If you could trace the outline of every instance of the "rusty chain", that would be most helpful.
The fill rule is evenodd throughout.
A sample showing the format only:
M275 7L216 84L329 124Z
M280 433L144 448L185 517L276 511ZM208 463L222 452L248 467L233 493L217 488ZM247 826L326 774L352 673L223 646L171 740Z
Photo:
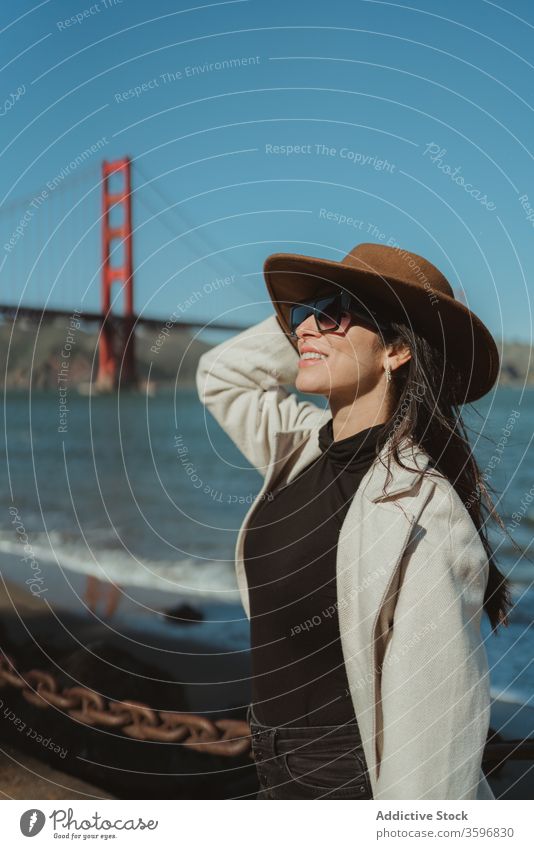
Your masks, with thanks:
M13 660L0 650L0 688L10 686L21 690L25 700L39 708L55 707L65 712L74 719L88 726L100 726L117 729L131 738L146 741L180 743L198 752L233 757L248 753L252 759L250 727L246 720L222 719L213 722L204 716L170 711L156 710L141 702L108 700L93 690L84 686L61 687L52 673L37 669L32 669L24 674L18 671Z
M248 752L250 758L254 758L251 746L250 726L245 720L221 719L214 722L202 716L171 711L156 710L141 702L107 700L92 689L82 686L60 688L52 673L34 668L23 675L18 671L12 659L0 650L0 687L11 686L21 690L25 700L39 708L57 707L85 725L115 728L131 738L145 741L178 742L196 751L216 755L234 757ZM534 759L534 739L516 740L503 740L497 734L494 740L486 744L483 761L485 767L504 763L507 759L529 760Z

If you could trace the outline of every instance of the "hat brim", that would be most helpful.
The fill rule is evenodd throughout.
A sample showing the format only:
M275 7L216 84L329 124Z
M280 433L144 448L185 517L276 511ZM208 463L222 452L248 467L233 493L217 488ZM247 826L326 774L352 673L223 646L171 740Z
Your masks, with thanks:
M479 399L491 389L498 378L500 366L498 349L492 335L480 319L460 301L434 289L427 291L420 285L393 277L355 268L343 263L298 254L277 253L269 255L264 263L265 282L281 326L293 346L298 350L296 340L289 338L291 304L331 292L333 287L340 287L357 297L364 304L391 318L396 318L410 324L414 330L442 351L446 362L450 360L456 367L456 379L460 381L458 388L458 403L468 403Z

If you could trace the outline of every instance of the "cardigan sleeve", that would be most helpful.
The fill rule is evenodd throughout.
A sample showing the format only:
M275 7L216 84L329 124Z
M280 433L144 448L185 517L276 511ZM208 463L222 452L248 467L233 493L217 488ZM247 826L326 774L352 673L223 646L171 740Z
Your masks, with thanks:
M272 456L275 432L314 427L326 415L325 410L310 402L298 400L296 396L285 389L283 385L294 384L298 371L298 355L279 324L277 317L274 313L266 319L250 327L211 349L200 357L196 375L196 381L199 398L250 463L265 477L268 465Z
M407 547L401 567L405 570L393 618L391 636L383 660L381 682L381 703L383 723L383 741L376 799L475 799L481 774L481 763L490 720L489 672L485 647L480 633L480 622L488 572L487 556L469 514L452 487L448 484L437 488L420 516L415 540Z

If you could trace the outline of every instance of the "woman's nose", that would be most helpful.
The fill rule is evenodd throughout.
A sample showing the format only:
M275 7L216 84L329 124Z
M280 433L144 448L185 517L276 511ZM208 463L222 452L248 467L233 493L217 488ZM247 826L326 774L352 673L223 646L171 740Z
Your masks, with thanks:
M305 334L309 333L313 333L315 335L320 335L317 327L314 315L310 314L307 318L298 325L296 329L295 334L299 340Z

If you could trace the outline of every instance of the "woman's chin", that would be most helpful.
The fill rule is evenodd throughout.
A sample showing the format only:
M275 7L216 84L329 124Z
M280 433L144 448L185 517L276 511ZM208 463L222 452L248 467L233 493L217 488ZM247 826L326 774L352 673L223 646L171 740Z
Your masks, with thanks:
M313 368L303 368L298 371L295 383L295 388L299 391L306 393L317 394L328 394L331 388L329 384L325 385L324 377L322 378L318 375L311 374L310 372L313 372Z

